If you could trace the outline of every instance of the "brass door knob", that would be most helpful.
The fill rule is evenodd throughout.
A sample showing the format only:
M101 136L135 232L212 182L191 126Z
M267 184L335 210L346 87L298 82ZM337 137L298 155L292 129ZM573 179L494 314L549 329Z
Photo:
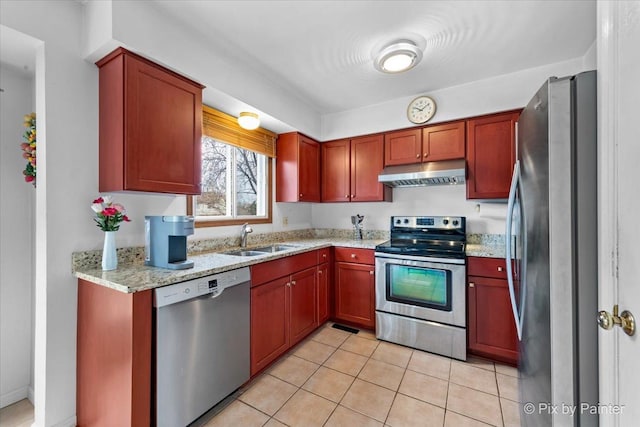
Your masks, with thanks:
M599 326L606 330L610 330L616 325L620 326L628 336L634 336L636 327L635 319L632 313L626 310L619 315L618 314L618 305L616 304L613 308L613 314L603 310L598 313L597 320Z

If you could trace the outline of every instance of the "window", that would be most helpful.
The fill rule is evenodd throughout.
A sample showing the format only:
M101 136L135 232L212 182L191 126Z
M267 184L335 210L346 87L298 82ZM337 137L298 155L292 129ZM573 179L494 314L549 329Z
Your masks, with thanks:
M275 153L275 135L266 130L246 131L238 126L235 118L203 105L203 136L201 140L202 170L201 195L187 198L187 213L196 217L196 227L203 227L251 223L271 223L271 176L272 158Z

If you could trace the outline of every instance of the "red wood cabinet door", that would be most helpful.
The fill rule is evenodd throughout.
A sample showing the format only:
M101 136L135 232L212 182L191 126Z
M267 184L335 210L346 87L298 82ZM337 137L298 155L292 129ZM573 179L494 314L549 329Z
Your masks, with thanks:
M461 159L465 158L465 121L459 121L440 125L429 126L422 129L422 147L423 151L422 156L422 161L432 161Z
M200 194L201 154L202 90L167 71L131 56L125 56L126 77L125 82L125 159L124 178L125 190L131 190L183 194Z
M422 133L421 129L408 130L386 133L384 136L384 166L409 164L421 162L422 154Z
M518 360L518 342L515 324L513 317L507 281L502 279L497 279L474 276L468 276L468 347L471 352L515 365Z
M520 111L475 118L467 121L467 160L468 168L467 199L499 199L508 197L513 168L515 161L515 124L518 119Z
M251 288L251 375L257 373L289 348L289 309L290 303L289 276L271 281L262 285Z
M335 318L364 327L369 328L375 328L375 297L374 274L374 267L369 265L338 262L336 265L336 282L335 280L336 297Z
M318 325L322 324L328 320L330 316L329 299L329 263L322 263L317 268L317 295L318 303L317 305Z
M290 346L294 345L307 335L314 330L317 324L316 321L317 299L316 295L317 281L316 277L318 268L314 267L309 269L293 274L290 281L291 302L290 307Z
M321 198L323 202L345 202L350 201L350 141L346 139L321 143L322 161L322 184L321 188L322 194Z
M319 143L300 134L298 147L299 153L299 163L298 167L299 181L299 201L312 202L320 202L320 148Z
M391 197L391 193L390 188L384 186L378 182L378 176L383 169L384 157L384 145L383 134L376 135L357 138L351 140L351 201L361 202L366 201L389 201Z

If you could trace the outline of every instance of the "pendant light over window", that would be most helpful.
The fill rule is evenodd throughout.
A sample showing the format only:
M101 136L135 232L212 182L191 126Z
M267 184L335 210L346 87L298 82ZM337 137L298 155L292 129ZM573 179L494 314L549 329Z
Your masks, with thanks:
M259 128L260 122L258 114L250 112L241 112L237 120L240 127L249 130L253 130Z
M422 58L422 52L418 46L413 42L409 40L398 40L380 50L374 61L374 65L377 70L386 73L398 73L409 70L417 65Z

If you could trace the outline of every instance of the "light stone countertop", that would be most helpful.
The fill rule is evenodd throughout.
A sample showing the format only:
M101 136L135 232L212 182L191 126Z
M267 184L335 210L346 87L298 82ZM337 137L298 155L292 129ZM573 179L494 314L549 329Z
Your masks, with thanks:
M504 245L499 246L497 245L470 244L467 244L466 249L466 255L469 257L482 257L501 258L505 258L505 252Z
M117 269L112 271L103 271L99 268L79 268L74 272L77 278L85 280L125 293L133 293L207 276L289 256L331 246L374 249L376 245L386 241L382 239L359 240L333 238L329 239L289 240L276 243L295 246L296 248L273 253L247 257L242 257L224 254L220 252L214 252L191 255L187 258L195 263L193 268L182 270L173 270L147 266L137 263L119 265ZM240 248L228 247L224 252ZM251 250L251 246L245 249Z

